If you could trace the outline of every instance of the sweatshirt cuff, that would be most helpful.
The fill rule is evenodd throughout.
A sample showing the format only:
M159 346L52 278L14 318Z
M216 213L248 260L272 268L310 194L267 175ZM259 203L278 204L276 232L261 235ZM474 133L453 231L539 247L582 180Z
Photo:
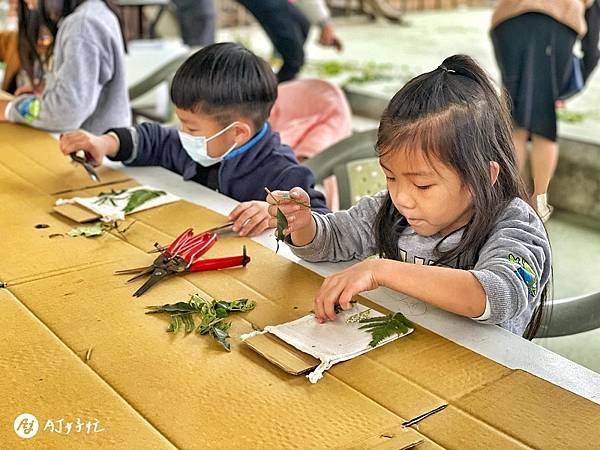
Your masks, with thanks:
M11 111L13 108L13 101L11 101L7 103L5 107L4 114L5 120L9 121L13 121L12 120L10 116Z
M516 300L511 298L514 293L513 289L499 276L490 270L469 270L475 276L482 286L486 295L486 301L489 302L489 317L485 319L483 318L476 318L482 322L497 324L502 323L514 317L518 308L515 304Z
M128 164L134 161L137 156L137 135L134 128L130 127L131 128L115 128L107 130L105 134L113 133L118 137L119 145L119 149L116 155L108 158L111 160L123 162L124 164Z
M476 321L484 321L489 319L491 314L491 309L489 299L487 295L486 296L486 300L485 309L482 315L476 317L471 318Z
M316 226L316 233L314 238L311 242L304 246L294 246L289 236L286 238L286 242L294 254L302 259L311 260L325 248L325 234L323 231L324 227L321 220L323 220L319 214L313 212L312 216Z

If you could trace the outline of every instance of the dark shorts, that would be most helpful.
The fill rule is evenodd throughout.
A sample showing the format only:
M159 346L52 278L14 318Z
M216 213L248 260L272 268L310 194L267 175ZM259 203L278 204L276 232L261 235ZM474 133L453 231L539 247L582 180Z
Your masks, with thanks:
M516 127L525 129L534 134L556 141L557 135L557 122L555 104L561 87L569 77L573 47L577 38L576 32L570 28L543 14L535 13L527 13L505 21L492 30L491 35L497 62L500 69L504 86L510 96L512 116Z

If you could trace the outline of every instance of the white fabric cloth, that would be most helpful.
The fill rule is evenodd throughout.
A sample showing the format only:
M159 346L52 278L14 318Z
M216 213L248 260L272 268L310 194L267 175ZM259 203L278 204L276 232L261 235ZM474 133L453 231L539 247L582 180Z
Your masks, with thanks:
M107 201L101 204L96 203L99 197L95 196L89 197L75 197L68 199L58 199L55 205L74 204L78 204L88 209L101 216L102 221L124 220L125 215L123 211L128 201L127 194L141 189L158 190L150 186L144 185L127 190L118 196L123 198L114 201L115 205ZM154 198L144 203L127 214L130 214L174 202L179 200L180 198L167 192L166 194Z
M315 383L322 378L324 372L337 363L351 359L390 342L412 332L412 328L403 335L396 335L385 339L375 347L368 346L372 338L368 331L358 329L364 324L345 322L350 317L369 309L357 303L352 309L339 313L336 320L321 324L316 321L314 315L308 315L293 321L278 325L265 327L262 333L271 333L299 350L320 360L321 364L307 376L311 383ZM242 341L260 333L256 332L241 336ZM369 317L375 317L384 315L371 309Z

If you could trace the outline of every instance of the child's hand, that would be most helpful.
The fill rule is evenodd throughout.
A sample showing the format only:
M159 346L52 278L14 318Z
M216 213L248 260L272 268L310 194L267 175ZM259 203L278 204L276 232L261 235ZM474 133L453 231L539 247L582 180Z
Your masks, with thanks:
M269 220L270 218L268 210L269 206L268 202L258 201L250 201L239 204L229 215L229 219L235 222L234 223L232 230L239 233L240 236L257 236L269 228Z
M286 217L289 226L283 231L286 236L292 233L292 240L294 244L300 246L305 245L312 241L316 231L310 207L310 197L303 189L296 187L288 191L275 191L271 193L273 195L267 195L267 202L271 205L268 210L271 217L269 221L269 227L277 228L277 209L280 209Z
M62 154L67 155L82 150L88 152L93 158L97 165L101 164L105 156L114 156L118 152L119 146L118 142L112 136L106 135L97 136L82 130L80 130L61 134L59 143Z
M375 259L369 259L355 265L334 275L327 277L323 283L315 299L314 305L315 317L320 323L330 320L335 320L336 316L334 308L337 303L345 310L352 308L351 301L353 296L357 295L363 292L375 289L380 285L377 279L376 273L379 260Z

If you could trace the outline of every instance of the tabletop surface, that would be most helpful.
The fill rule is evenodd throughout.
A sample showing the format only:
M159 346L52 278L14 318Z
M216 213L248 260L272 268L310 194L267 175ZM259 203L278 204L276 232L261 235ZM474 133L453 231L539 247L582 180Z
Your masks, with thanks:
M415 322L444 337L510 368L525 370L541 378L600 404L600 375L565 358L497 326L485 325L444 311L385 288L381 288L363 295L373 301L393 311L400 311ZM124 171L140 183L166 190L191 202L206 207L222 214L227 214L237 205L236 201L193 182L183 182L179 175L157 167L129 167L116 163L107 163L112 167ZM323 276L327 276L347 267L350 263L311 263L297 259L285 245L280 245L279 254ZM253 240L274 250L277 242L269 231Z

